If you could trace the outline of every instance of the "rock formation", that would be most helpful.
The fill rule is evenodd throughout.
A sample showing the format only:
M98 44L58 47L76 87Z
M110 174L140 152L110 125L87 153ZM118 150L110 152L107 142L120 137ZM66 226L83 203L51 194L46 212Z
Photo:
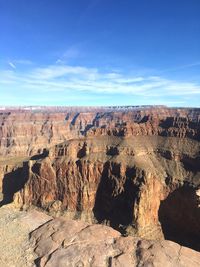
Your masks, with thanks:
M171 241L161 240L163 241L144 240L131 236L124 237L117 231L105 225L89 224L79 220L73 221L64 217L60 217L55 219L45 214L34 209L26 211L21 211L14 209L12 204L8 204L0 209L0 236L1 240L0 247L0 266L7 267L15 266L20 267L75 267L79 266L88 267L132 267L153 266L158 267L162 266L173 267L195 267L199 266L200 258L200 253L185 247L179 245Z
M78 221L71 221L63 218L53 220L45 224L31 233L31 239L33 242L35 247L35 251L38 256L36 263L41 267L67 267L74 266L87 267L91 266L114 267L133 267L152 266L159 267L163 266L172 267L199 267L200 253L179 245L170 241L154 241L140 240L131 236L123 237L116 231L109 227L101 225L91 225Z
M199 131L200 115L199 109L173 109L162 107L138 107L126 110L125 108L118 109L112 108L104 108L79 109L83 111L79 113L77 108L72 109L68 108L56 109L26 110L2 110L0 114L0 156L29 156L42 153L42 149L47 148L67 140L84 136L93 135L99 136L104 135L126 136L151 135L186 137L190 137L199 139L200 135Z
M8 111L2 112L0 116L0 163L3 199L1 205L14 201L19 208L27 208L33 205L41 208L54 215L65 214L70 218L77 219L83 219L89 222L97 222L111 226L125 235L133 235L138 237L159 240L165 238L199 251L200 226L199 194L200 178L200 109L172 109L164 107L137 108L115 110L110 109L80 110L76 110Z

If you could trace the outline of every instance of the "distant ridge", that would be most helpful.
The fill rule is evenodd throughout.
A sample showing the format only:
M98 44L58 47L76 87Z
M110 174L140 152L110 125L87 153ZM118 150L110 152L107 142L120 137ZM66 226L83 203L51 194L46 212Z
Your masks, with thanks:
M119 106L120 105L116 106L0 106L0 112L35 112L45 112L49 113L54 112L58 113L67 112L87 112L85 113L92 112L126 112L130 111L151 110L175 110L178 112L182 110L195 111L195 112L200 111L200 107L169 107L165 105L125 105Z
M79 111L83 112L94 111L115 111L119 110L120 111L134 110L149 109L153 109L168 108L167 106L163 105L137 105L133 106L129 105L125 106L121 105L123 106L0 106L0 111L54 111L59 112L68 111L66 112L73 111Z

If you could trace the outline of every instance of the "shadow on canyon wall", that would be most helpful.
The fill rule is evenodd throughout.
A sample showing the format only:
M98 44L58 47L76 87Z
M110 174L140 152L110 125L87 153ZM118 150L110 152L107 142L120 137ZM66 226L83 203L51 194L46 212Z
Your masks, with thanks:
M42 153L37 154L32 156L30 159L33 160L38 160L46 158L49 154L49 151L47 149L43 149Z
M188 186L184 186L177 189L170 194L166 199L161 202L158 214L159 214L159 219L165 239L173 241L187 247L191 248L195 250L200 251L200 242L199 244L200 236L200 209L198 206L198 200L194 188Z
M135 201L138 191L138 187L134 186L133 178L135 175L135 168L130 168L126 170L126 176L124 180L121 185L117 184L118 180L119 179L115 179L120 175L120 166L119 164L107 162L105 163L100 182L97 190L94 208L93 209L94 215L98 222L101 223L105 221L110 223L110 226L118 230L123 234L123 226L126 226L132 224L134 219L133 217L134 205Z
M28 174L26 170L28 168L20 167L15 170L6 174L5 175L3 179L2 188L3 199L0 203L0 207L2 207L2 206L10 203L14 201L13 200L14 194L22 189L27 181L28 177Z

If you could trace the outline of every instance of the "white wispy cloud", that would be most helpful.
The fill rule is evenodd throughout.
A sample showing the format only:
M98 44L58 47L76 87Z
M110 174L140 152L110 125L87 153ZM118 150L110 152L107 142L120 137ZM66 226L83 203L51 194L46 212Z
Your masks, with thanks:
M32 61L25 59L11 59L13 60L5 61L6 65L7 63L12 69L16 69L18 65L32 65L33 63Z
M170 72L174 72L180 70L188 69L189 68L198 67L200 66L200 62L198 61L196 62L195 62L188 64L181 65L174 67L166 69L160 71L160 73Z
M8 62L8 63L11 68L16 69L16 67L14 63L12 62Z
M67 49L60 55L56 61L56 64L60 64L62 65L66 64L71 60L75 59L81 56L82 54L79 48L75 46L72 46Z
M75 58L79 57L80 53L80 50L78 48L74 47L70 47L70 48L66 50L63 54L63 58L67 59L71 58Z
M0 71L0 77L1 75L0 83L14 88L20 88L28 90L32 92L36 91L41 92L61 92L65 93L69 92L75 94L79 92L85 93L83 92L98 94L115 94L146 97L153 97L155 100L164 97L180 97L176 102L183 103L182 96L191 96L191 95L200 97L200 84L193 82L185 82L167 79L160 76L137 76L119 73L101 71L96 68L89 68L80 66L60 65L55 64L50 66L34 68L21 72L16 69L12 62L9 62L11 67L16 70L4 71Z
M98 70L96 69L89 69L85 67L76 66L60 65L52 65L45 68L37 68L32 70L27 76L30 77L34 78L37 80L46 80L50 81L55 80L59 78L65 78L63 79L75 77L81 79L88 79L92 78L95 74L98 74Z

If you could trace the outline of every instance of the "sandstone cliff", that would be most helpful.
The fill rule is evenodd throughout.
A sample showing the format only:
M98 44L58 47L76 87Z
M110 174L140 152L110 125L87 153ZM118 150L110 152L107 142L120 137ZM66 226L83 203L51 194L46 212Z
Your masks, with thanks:
M155 108L150 107L141 109L138 108L126 111L115 111L104 109L97 110L94 108L90 110L79 112L75 109L69 112L67 108L65 113L62 108L61 112L50 110L32 111L28 110L22 111L2 111L0 114L0 156L10 155L13 156L29 156L37 153L41 153L44 148L50 147L63 141L88 135L118 135L122 136L149 135L156 135L173 136L194 138L199 139L200 137L199 127L200 123L200 113L199 109L172 109L161 107Z

